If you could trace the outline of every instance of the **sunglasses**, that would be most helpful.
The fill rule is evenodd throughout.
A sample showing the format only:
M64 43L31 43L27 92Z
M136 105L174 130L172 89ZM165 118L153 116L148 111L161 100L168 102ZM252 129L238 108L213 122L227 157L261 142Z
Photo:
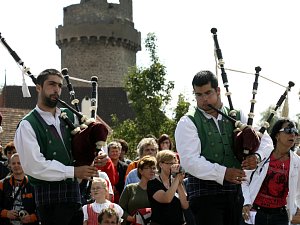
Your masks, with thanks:
M293 127L294 128L290 128L286 127L287 128L283 128L279 130L279 132L283 132L287 134L295 134L297 137L299 134L299 133L297 129Z

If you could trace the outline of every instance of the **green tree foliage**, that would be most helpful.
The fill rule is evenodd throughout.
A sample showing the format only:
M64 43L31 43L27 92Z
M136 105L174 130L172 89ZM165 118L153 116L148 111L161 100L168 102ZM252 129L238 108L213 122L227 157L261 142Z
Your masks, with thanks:
M181 117L187 113L189 109L190 105L189 101L188 103L187 101L183 94L179 94L176 108L174 110L173 115L173 119L171 120L166 120L165 123L160 131L161 134L164 133L170 134L169 135L175 144L174 139L174 132L177 124Z
M179 94L176 110L175 108L175 114L174 119L176 124L179 120L180 120L180 118L188 112L190 105L190 103L186 101L186 99L183 94Z
M127 141L129 145L129 150L128 155L132 160L136 155L136 147L141 139L149 135L153 135L158 138L162 133L166 133L173 137L174 129L179 118L187 112L189 103L184 102L184 97L180 94L178 105L175 110L175 119L171 119L166 116L166 108L172 99L171 92L174 88L174 81L166 81L166 67L160 63L157 54L156 37L153 33L149 33L145 41L145 46L150 55L151 65L147 68L141 68L135 67L131 68L126 78L126 83L125 87L128 94L128 98L135 113L136 117L132 120L128 119L120 123L116 116L112 116L113 123L112 127L114 131L111 138L121 138Z

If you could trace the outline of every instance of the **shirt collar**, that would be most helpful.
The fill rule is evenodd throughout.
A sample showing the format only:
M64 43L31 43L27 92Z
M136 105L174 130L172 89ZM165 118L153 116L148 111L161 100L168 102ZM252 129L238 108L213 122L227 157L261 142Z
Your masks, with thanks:
M44 115L48 115L49 116L53 114L50 112L44 111L37 106L39 105L36 105L35 110L37 110L37 112ZM56 106L56 110L55 117L61 114L61 109L57 107Z
M222 115L220 114L218 114L217 118L216 118L211 115L207 113L203 110L201 108L197 107L203 114L207 119L211 119L222 120Z

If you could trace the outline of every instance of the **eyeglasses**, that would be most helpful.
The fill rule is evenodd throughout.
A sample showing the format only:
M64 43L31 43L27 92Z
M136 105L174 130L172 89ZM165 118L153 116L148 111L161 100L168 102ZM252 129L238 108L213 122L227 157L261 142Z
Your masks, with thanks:
M295 134L297 137L299 134L299 133L297 129L293 127L293 128L286 127L281 129L280 128L279 132L283 132L287 134Z
M103 187L94 187L96 188L91 188L91 191L97 191L102 189L106 189Z
M146 170L150 170L155 171L158 169L154 166L152 167L145 167L142 169Z
M213 89L210 90L204 93L194 93L195 97L198 99L203 100L204 98L208 98L212 96L215 92L215 90Z
M109 225L113 225L117 224L117 222L106 220L104 220L100 223L98 224Z
M161 162L168 165L172 165L177 164L173 162Z
M155 152L157 150L153 148L147 148L143 150L146 152L151 152L149 151Z

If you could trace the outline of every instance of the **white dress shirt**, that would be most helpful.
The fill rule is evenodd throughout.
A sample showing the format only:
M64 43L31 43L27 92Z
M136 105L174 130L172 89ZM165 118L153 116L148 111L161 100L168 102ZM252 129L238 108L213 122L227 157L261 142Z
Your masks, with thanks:
M211 180L216 182L222 185L223 183L226 170L226 167L217 163L212 163L205 158L204 156L200 156L201 152L201 141L198 135L198 131L196 126L188 116L183 116L178 123L175 132L176 148L179 154L180 163L186 171L193 176L200 179L205 180ZM271 152L273 148L273 144L271 138L266 132L262 137L261 142L259 148L257 152L263 160ZM214 117L200 109L206 118L213 120L219 129L218 120L222 120L222 116L220 113L217 118ZM241 111L241 122L246 124L246 119L245 115Z
M40 147L38 143L36 135L30 123L26 120L22 120L20 123L18 128L15 133L14 142L16 149L19 154L22 167L25 173L37 179L48 181L59 181L64 180L68 178L74 178L74 166L67 166L56 160L47 160L41 152ZM48 125L53 125L56 129L61 138L62 138L60 127L60 121L59 116L61 111L58 107L54 116L49 112L42 111L37 105L35 108Z

